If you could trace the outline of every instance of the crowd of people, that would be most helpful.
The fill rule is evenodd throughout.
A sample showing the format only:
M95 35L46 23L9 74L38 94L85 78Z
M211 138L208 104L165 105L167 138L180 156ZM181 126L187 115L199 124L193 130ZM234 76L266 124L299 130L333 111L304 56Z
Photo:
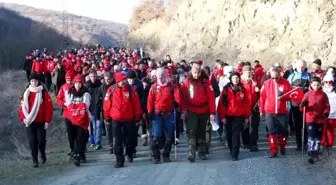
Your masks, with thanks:
M197 153L200 160L207 160L211 141L212 123L216 122L219 127L217 131L219 141L226 137L232 161L238 160L242 140L244 149L248 149L252 152L258 152L259 124L261 119L265 119L271 159L277 157L279 149L281 155L285 155L288 135L295 134L298 152L306 147L309 155L309 163L317 162L321 144L329 149L334 143L334 126L336 122L336 93L335 89L336 69L332 67L322 70L322 62L318 59L312 62L312 72L310 72L305 61L301 59L294 60L290 69L286 70L277 63L266 71L257 59L254 63L242 62L236 66L219 60L215 60L215 68L211 70L202 60L174 62L169 55L158 61L145 56L142 50L134 50L123 48L107 48L97 45L97 47L66 50L55 55L46 48L42 52L35 50L28 54L23 68L26 72L29 83L25 86L18 117L26 125L34 168L39 166L38 154L40 151L41 163L46 163L46 130L52 121L53 113L53 104L48 92L55 92L56 104L61 107L66 127L70 152L68 154L76 166L86 162L87 145L97 150L102 149L102 136L107 136L109 152L116 156L116 168L124 167L126 156L128 162L132 163L137 151L139 132L141 127L142 145L150 148L153 163L170 162L171 147L179 143L180 134L186 132L188 137L188 160L194 163ZM298 88L306 94L301 101L292 101L291 97L286 95ZM305 134L302 140L303 129Z

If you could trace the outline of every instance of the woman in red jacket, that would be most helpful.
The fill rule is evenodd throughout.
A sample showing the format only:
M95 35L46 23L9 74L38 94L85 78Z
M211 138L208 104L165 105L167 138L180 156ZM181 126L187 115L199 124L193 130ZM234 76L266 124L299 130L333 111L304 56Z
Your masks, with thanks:
M248 119L251 114L251 110L249 106L243 104L248 101L247 93L243 85L240 81L240 74L237 72L235 72L230 75L230 83L223 88L218 105L218 109L217 111L222 122L225 126L227 131L227 138L228 144L233 161L237 161L238 159L240 144L240 135L243 129L247 126L249 119Z
M39 75L33 71L29 78L30 83L26 85L23 95L21 99L21 105L19 109L19 119L24 123L27 128L27 134L29 139L29 143L33 160L33 167L39 167L38 156L38 151L40 150L42 164L46 163L46 155L45 151L46 145L46 130L49 126L49 124L52 120L53 112L53 106L51 98L46 89L39 80Z
M328 118L330 110L329 100L327 95L323 92L320 78L316 77L313 77L310 84L311 88L304 96L303 100L301 104L301 111L305 112L306 121L308 133L308 152L309 156L308 162L312 164L318 159L318 154L320 150L320 146L322 137L323 125Z

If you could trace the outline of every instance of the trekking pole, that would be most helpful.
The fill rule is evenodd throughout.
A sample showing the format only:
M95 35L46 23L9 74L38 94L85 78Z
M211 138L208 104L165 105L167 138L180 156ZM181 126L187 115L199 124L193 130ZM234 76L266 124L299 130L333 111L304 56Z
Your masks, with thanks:
M328 123L327 120L329 119L325 119L324 125L323 129L325 130L324 135L325 133L325 145L327 150L328 158L330 154L330 152L328 142L328 132L327 127Z
M303 121L302 136L302 141L304 144L304 140L305 126L305 119L306 107L304 107L303 110ZM304 152L304 146L302 146L302 158L303 160Z
M174 141L175 145L174 143L175 153L175 159L177 159L177 152L176 139L176 135L177 137L176 132L176 110L174 107L174 121L173 119L174 125Z

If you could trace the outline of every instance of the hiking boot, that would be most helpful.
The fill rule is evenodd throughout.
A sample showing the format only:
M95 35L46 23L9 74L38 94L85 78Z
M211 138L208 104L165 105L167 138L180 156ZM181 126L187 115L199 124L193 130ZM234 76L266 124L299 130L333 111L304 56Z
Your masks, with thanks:
M238 157L232 157L232 161L237 161L238 159Z
M120 168L124 167L124 164L119 162L115 162L117 163L113 166L116 168Z
M73 151L71 149L67 154L68 156L72 156L73 155Z
M84 154L80 156L80 163L86 163L86 155Z
M314 158L314 156L313 158L312 156L308 158L308 162L311 164L314 164L315 163Z
M244 145L244 149L250 149L250 146L248 145Z
M250 152L257 152L259 150L257 146L253 146L250 148Z
M46 163L47 159L45 154L42 154L41 157L41 163L44 164Z
M33 167L35 168L39 167L39 163L36 161L33 162Z
M74 163L76 166L80 166L80 157L77 153L74 157Z
M208 146L205 150L205 154L209 154L209 149Z
M195 155L190 152L188 156L188 159L191 163L195 162Z
M97 144L94 149L95 150L99 150L103 147L99 144Z
M142 137L142 145L144 146L148 146L148 138L147 134L144 134L140 137Z
M297 146L296 151L302 151L302 146Z
M224 141L222 136L221 136L217 139L222 142Z
M168 157L164 157L163 160L163 162L171 162L170 158Z
M205 155L199 155L200 160L207 160L209 158Z
M114 150L112 148L109 150L109 154L114 154Z
M137 152L133 153L132 158L137 158L136 153Z
M286 149L284 148L282 149L280 149L280 153L281 155L285 155L286 153Z
M271 153L269 156L269 158L276 158L277 156L277 154L275 153Z
M159 164L161 160L158 158L154 158L153 161L154 164Z
M127 159L129 163L132 163L133 161L133 157L131 156L127 156Z

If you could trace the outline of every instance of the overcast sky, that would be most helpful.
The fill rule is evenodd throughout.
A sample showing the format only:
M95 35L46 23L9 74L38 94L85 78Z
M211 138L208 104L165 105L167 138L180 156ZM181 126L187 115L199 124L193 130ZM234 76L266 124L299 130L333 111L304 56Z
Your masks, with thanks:
M38 8L54 10L59 11L63 11L63 2L65 2L65 6L67 11L74 14L100 19L113 21L127 24L130 18L133 7L138 4L140 0L0 0L0 3L4 2L7 3L14 3L26 5Z

